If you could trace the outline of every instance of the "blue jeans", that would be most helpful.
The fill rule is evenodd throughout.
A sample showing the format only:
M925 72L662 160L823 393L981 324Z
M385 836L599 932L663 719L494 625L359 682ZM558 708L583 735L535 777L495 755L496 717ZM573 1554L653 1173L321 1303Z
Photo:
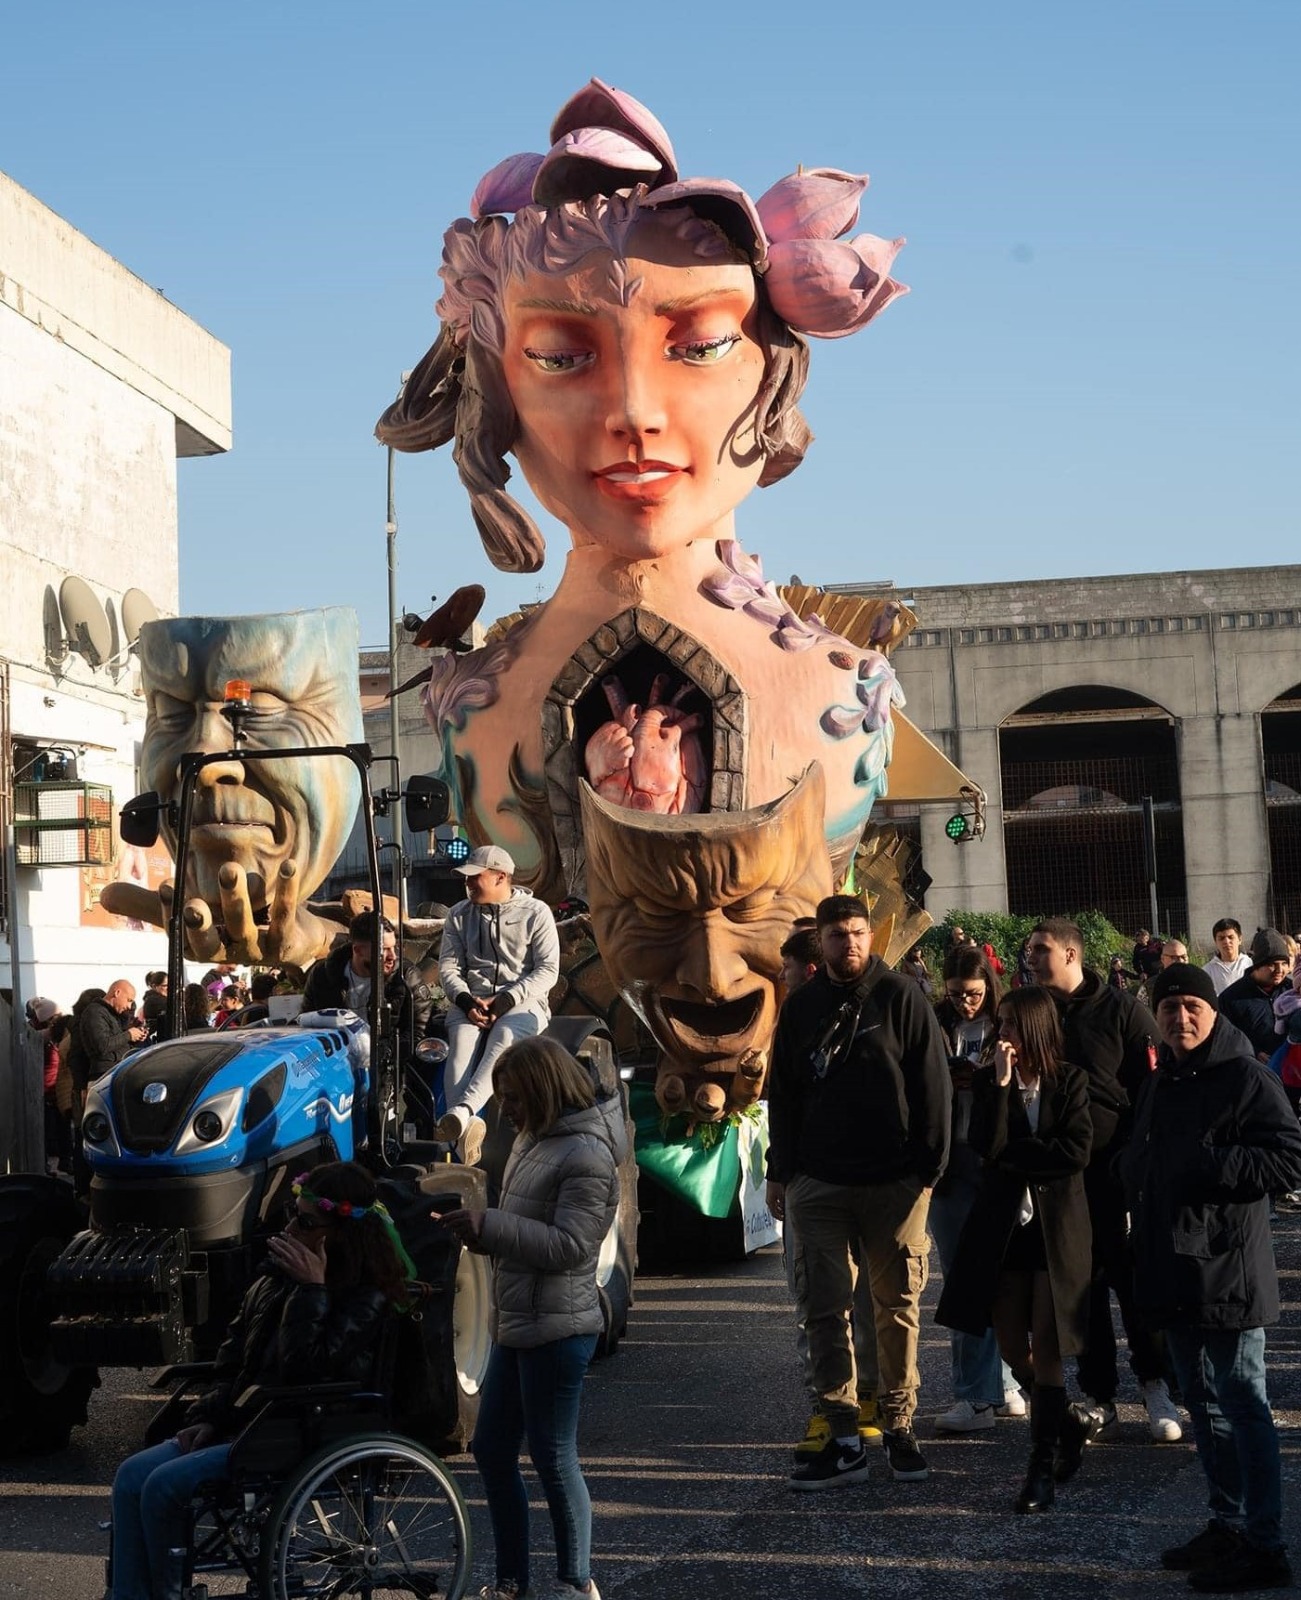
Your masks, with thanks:
M1017 1387L1015 1378L1000 1356L996 1338L991 1327L984 1335L975 1335L957 1330L950 1331L953 1399L975 1405L1002 1404L1005 1393ZM950 1172L932 1196L928 1220L943 1272L948 1275L957 1257L961 1232L977 1196L979 1186L962 1174Z
M117 1471L112 1490L112 1600L180 1600L182 1573L181 1559L172 1553L187 1547L190 1534L189 1507L199 1484L225 1478L231 1445L223 1444L182 1454L174 1439L129 1457Z
M1252 1546L1272 1551L1282 1547L1280 1450L1266 1392L1265 1337L1263 1327L1236 1332L1171 1326L1166 1333L1167 1347L1190 1415L1197 1452L1209 1486L1209 1508L1214 1519L1245 1533Z
M529 1503L519 1464L521 1444L527 1436L529 1454L546 1495L554 1533L559 1579L581 1589L590 1578L591 1502L578 1459L577 1426L583 1378L596 1347L596 1335L575 1335L525 1350L494 1345L483 1387L472 1449L485 1487L496 1548L496 1582L500 1587L513 1582L522 1593L529 1587Z

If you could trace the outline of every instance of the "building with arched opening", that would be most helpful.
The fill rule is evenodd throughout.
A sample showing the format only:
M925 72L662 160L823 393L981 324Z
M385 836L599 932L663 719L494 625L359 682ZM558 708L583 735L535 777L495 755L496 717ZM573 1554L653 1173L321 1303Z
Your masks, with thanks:
M1234 915L1248 932L1261 923L1301 928L1301 566L1273 567L896 590L917 611L918 627L894 657L912 718L987 796L985 836L956 846L945 837L941 812L894 816L917 835L930 885L925 904L937 920L951 908L1044 914L1097 908L1127 932L1151 920L1143 802L1150 800L1161 930L1188 934L1198 950L1209 950L1212 923ZM829 585L838 592L879 593L887 585Z

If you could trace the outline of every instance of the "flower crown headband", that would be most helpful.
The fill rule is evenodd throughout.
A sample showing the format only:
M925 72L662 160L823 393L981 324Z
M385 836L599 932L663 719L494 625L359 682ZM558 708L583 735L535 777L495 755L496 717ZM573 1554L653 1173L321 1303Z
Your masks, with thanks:
M841 338L862 328L907 288L888 275L904 239L886 240L867 233L844 239L859 219L859 199L870 179L831 168L802 169L780 180L755 202L738 186L723 179L679 179L676 160L667 132L646 106L595 77L562 107L552 126L548 154L522 153L505 158L479 181L469 207L474 223L462 219L447 230L442 270L446 290L436 310L462 344L471 329L492 344L495 320L484 304L492 292L483 275L485 266L500 265L501 245L484 238L485 225L507 213L528 216L569 206L581 234L584 210L590 223L595 197L630 198L628 224L638 208L683 208L712 224L745 254L763 283L772 308L796 333L822 338Z
M346 1201L336 1201L327 1197L318 1196L306 1187L310 1173L304 1172L294 1179L291 1187L294 1198L305 1200L326 1216L337 1216L346 1219L358 1219L373 1213L388 1221L390 1215L382 1202L377 1201L368 1206Z

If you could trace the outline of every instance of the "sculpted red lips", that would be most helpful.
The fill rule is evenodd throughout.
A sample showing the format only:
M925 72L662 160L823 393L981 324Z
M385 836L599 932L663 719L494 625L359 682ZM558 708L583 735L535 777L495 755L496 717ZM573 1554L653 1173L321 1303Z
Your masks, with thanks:
M599 488L608 497L625 503L652 504L663 500L686 474L686 469L658 460L646 460L638 463L626 461L615 463L593 474Z

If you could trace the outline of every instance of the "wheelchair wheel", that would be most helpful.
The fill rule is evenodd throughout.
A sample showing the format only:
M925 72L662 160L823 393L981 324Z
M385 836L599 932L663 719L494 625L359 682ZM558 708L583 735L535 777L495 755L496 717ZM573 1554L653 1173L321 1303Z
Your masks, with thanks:
M261 1549L262 1600L341 1600L355 1596L362 1600L460 1600L469 1579L471 1562L469 1521L458 1486L435 1456L418 1444L394 1435L375 1434L342 1441L319 1451L283 1489L268 1514Z

